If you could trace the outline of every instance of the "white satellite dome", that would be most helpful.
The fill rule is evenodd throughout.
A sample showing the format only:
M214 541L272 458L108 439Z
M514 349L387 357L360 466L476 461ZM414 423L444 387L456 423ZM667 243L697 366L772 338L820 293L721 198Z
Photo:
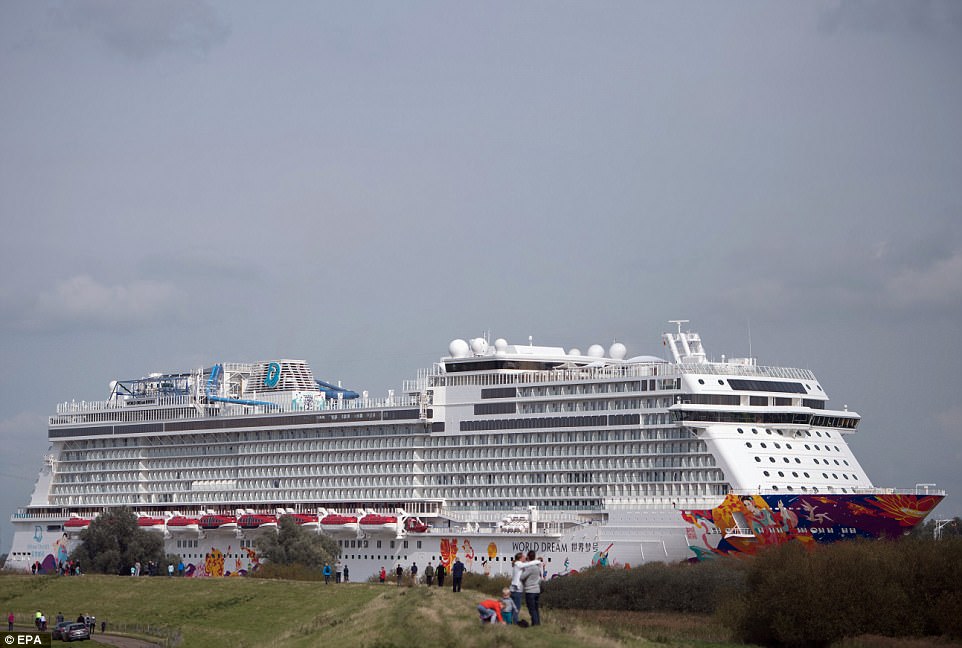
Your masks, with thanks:
M593 358L602 358L604 355L604 349L601 345L593 344L588 348L587 355Z
M625 345L619 342L614 342L609 349L609 357L618 360L624 359L626 355L627 349Z
M473 338L470 343L471 349L475 354L479 355L484 354L488 347L487 341L483 338Z
M469 349L468 343L462 339L454 339L449 345L449 352L452 358L461 358L467 356Z
M495 340L494 345L495 349L502 352L506 351L508 344L507 340L503 338L499 338Z
M582 354L581 350L579 348L573 347L568 351L568 356L581 356Z

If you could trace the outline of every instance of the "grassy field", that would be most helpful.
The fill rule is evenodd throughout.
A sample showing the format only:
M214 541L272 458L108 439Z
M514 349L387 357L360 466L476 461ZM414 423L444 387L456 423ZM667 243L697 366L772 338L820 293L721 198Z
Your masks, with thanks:
M185 579L90 576L64 578L0 575L0 612L5 616L12 611L29 624L34 611L41 608L51 619L60 611L69 619L83 613L108 621L108 629L136 624L179 639L179 645L188 648L233 646L289 648L326 645L377 648L404 648L417 645L466 648L511 647L522 648L649 646L740 646L727 641L727 633L704 616L600 612L572 612L545 608L541 628L480 626L474 606L486 596L468 590L456 595L450 589L397 587L393 585L345 584L341 585L255 579Z

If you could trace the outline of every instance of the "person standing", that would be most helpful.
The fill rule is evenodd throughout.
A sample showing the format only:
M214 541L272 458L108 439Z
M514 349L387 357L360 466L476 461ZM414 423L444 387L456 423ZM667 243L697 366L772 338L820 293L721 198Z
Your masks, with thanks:
M13 612L11 611L8 615L8 631L14 631L15 616Z
M465 567L459 557L452 567L451 571L453 592L461 592L462 579Z
M381 584L384 584L386 580L386 570L384 566L382 566L379 573L379 579Z
M424 573L427 587L433 586L433 580L435 571L430 561L425 569Z
M402 566L398 562L395 572L396 574L397 586L400 587L403 576L404 571Z
M326 585L329 584L332 573L332 567L326 562L323 569L324 580Z
M345 564L343 568L343 576L344 582L348 582L349 580L349 569L347 565Z
M525 560L525 554L522 552L517 552L512 561L512 577L509 589L511 597L518 612L520 611L524 594L524 588L522 582L522 575L525 567L536 564L540 566L540 561L529 562Z
M443 563L439 563L435 573L437 580L438 588L443 587L446 573L445 567Z
M410 571L413 581L414 585L418 585L418 568L416 562L413 562Z
M536 553L532 550L527 553L528 564L522 570L521 580L525 597L525 603L531 618L531 626L540 625L540 618L539 603L541 587L542 571L542 566L541 562L536 560Z

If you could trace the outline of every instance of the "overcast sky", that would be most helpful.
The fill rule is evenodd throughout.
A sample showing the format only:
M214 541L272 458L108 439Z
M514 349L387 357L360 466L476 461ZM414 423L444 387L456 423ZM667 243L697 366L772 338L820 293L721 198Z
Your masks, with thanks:
M932 482L951 491L936 516L962 516L962 4L949 0L833 3L535 2L121 2L116 0L39 2L0 0L0 438L0 552L10 548L13 509L26 504L47 447L46 418L60 401L105 399L109 381L233 361L304 358L320 377L381 396L445 354L449 340L482 335L568 347L624 341L630 355L663 354L660 338L670 319L691 319L711 356L755 354L761 363L812 368L837 408L847 405L864 417L851 445L875 485L908 488Z

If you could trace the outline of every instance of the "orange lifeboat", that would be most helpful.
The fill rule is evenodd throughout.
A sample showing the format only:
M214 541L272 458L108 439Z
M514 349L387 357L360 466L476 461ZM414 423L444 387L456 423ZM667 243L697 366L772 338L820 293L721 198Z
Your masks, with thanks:
M376 514L369 514L362 517L359 521L359 525L362 530L371 534L396 534L398 530L398 520L397 516L393 516Z

